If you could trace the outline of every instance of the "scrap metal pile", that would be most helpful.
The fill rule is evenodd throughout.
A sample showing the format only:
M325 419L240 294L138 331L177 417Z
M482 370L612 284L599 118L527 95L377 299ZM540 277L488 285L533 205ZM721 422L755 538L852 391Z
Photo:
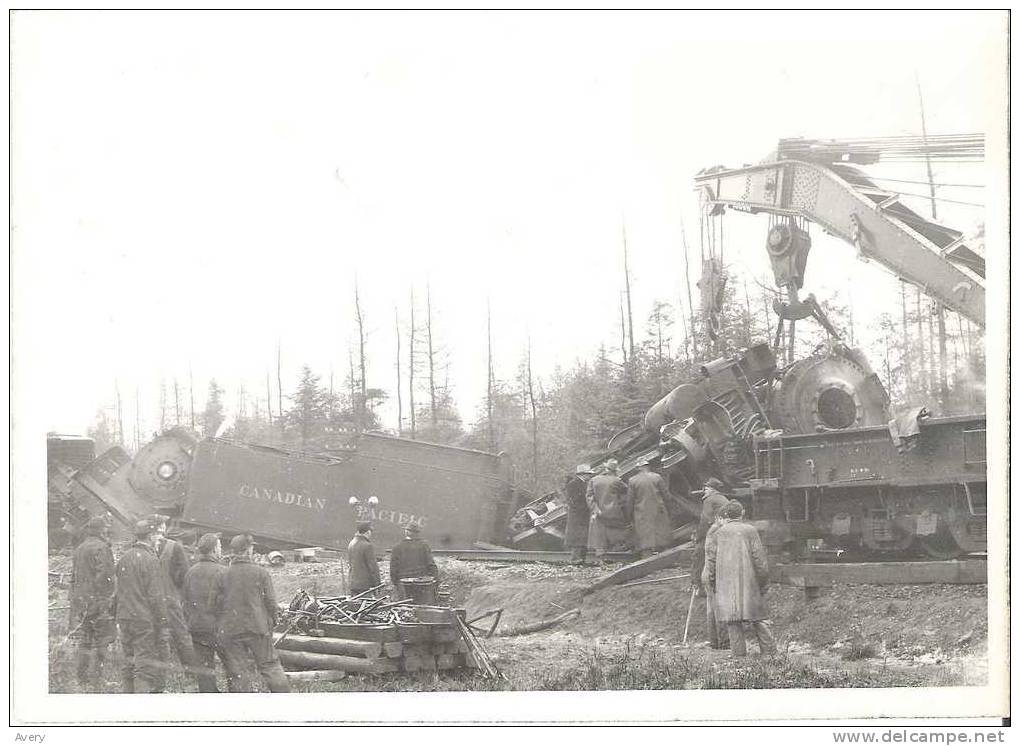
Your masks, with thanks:
M273 637L281 661L291 679L314 681L333 681L352 673L377 674L469 668L480 668L485 676L498 676L497 671L464 619L464 609L417 604L410 600L390 601L388 596L373 599L372 595L380 586L353 596L313 596L301 589L287 605L281 605L280 619Z

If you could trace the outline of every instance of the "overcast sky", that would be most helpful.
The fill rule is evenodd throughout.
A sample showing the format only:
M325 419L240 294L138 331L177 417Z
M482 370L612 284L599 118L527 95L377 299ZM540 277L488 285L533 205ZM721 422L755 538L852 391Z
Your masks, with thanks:
M368 384L392 391L395 385L394 308L406 324L410 290L420 301L431 284L435 333L448 355L451 388L468 423L485 390L485 306L491 300L498 376L512 377L530 333L536 372L542 378L617 341L621 228L626 222L637 321L643 321L654 299L676 301L682 287L681 218L696 253L698 208L691 179L702 167L760 162L783 137L852 137L919 133L915 70L923 85L930 133L982 132L1001 128L1006 19L1001 13L804 14L734 12L714 14L350 14L17 13L13 25L13 287L15 395L50 431L83 432L120 382L130 424L137 385L146 433L157 427L158 381L194 376L198 409L211 376L227 387L231 405L241 383L262 397L278 339L282 341L285 390L292 388L302 363L342 379L354 330L352 289L357 276L370 333ZM805 287L820 297L851 287L860 313L898 307L897 284L875 265L858 263L853 248L817 234ZM726 218L727 256L765 275L765 218L736 214ZM980 210L945 207L945 223L968 230L981 218ZM394 408L383 411L386 426L395 427Z

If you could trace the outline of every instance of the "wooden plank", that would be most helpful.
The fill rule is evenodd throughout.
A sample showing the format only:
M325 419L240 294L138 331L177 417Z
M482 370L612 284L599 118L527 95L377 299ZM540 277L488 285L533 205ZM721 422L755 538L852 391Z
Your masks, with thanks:
M282 634L274 633L273 637L278 649L289 650L301 650L309 652L360 657L368 659L381 657L382 652L382 643L376 642L327 637L316 637L301 635L289 635L283 639Z
M305 671L284 671L289 682L312 682L316 681L333 682L341 680L347 677L347 672L340 670L309 670Z
M772 566L769 573L773 581L801 587L824 586L839 584L981 584L987 583L987 560L955 560L949 561L838 563L781 564Z
M586 595L604 588L635 580L657 571L675 567L690 560L693 554L693 546L689 543L666 550L646 559L631 563L607 575L586 588L583 592Z
M319 627L330 637L355 640L362 640L374 642L401 642L400 632L396 625L365 625L344 623L320 622Z
M282 664L291 668L321 670L339 670L343 671L373 674L400 671L400 665L398 659L368 659L345 656L289 650L278 650L277 653Z

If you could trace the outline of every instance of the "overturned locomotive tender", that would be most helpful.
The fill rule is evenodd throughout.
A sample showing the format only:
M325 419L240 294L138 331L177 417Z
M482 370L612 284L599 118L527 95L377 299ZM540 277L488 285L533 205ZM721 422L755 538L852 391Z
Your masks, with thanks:
M67 476L65 490L69 498L92 514L109 512L125 527L138 517L156 512L171 516L180 528L253 534L263 547L309 547L346 548L359 520L372 520L375 541L382 547L401 539L405 525L418 524L424 537L436 548L470 548L478 541L500 541L513 494L506 459L500 455L371 433L351 432L331 448L315 453L304 453L216 438L200 439L188 429L175 429L155 438L132 459L118 446Z
M619 460L621 477L627 478L639 465L650 461L663 472L674 495L683 496L700 489L709 477L717 476L726 482L774 547L823 538L831 547L876 552L920 549L937 559L986 550L986 509L985 415L931 418L923 408L892 420L886 391L860 352L832 340L813 355L780 369L768 344L756 345L737 357L717 359L702 366L700 379L677 387L648 410L643 422L614 436L604 457L586 467L589 474L610 457Z

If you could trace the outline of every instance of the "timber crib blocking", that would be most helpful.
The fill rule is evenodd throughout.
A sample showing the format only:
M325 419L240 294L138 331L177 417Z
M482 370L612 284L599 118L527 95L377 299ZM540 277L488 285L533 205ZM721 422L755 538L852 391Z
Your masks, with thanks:
M337 681L349 673L382 674L404 672L433 671L480 667L458 627L453 615L463 621L466 615L464 609L415 605L414 612L419 621L383 625L322 622L318 626L321 636L275 632L273 638L281 662L291 679L303 681Z

